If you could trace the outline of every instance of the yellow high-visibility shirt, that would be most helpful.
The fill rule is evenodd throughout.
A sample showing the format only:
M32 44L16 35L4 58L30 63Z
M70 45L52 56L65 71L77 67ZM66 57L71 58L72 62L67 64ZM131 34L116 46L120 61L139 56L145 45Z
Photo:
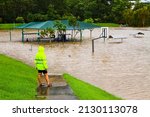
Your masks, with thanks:
M44 47L40 46L39 47L38 51L35 57L35 64L37 69L40 70L46 70L48 67L45 53L44 52Z

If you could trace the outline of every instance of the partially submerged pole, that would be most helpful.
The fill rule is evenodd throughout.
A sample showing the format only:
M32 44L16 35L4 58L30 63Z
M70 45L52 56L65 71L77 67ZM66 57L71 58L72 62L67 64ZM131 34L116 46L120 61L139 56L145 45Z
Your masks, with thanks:
M90 29L90 39L92 39L92 33L93 29Z
M11 39L12 36L11 35L11 28L9 33L10 35L10 42L12 38Z
M92 40L92 51L94 54L94 40Z
M80 30L80 41L82 41L82 30Z
M22 42L24 42L24 30L22 28Z

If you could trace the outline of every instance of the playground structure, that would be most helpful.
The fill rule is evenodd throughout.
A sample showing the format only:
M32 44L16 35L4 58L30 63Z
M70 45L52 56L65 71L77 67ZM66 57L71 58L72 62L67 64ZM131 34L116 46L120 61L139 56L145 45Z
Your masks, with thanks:
M101 33L99 37L97 38L92 39L92 51L94 54L94 41L102 38L103 38L105 43L106 39L107 37L108 39L108 27L102 27L101 29Z
M116 37L109 35L109 28L107 27L101 27L101 32L99 37L97 38L92 39L92 51L94 54L94 47L95 49L94 45L94 41L98 40L99 39L104 39L104 41L105 43L107 38L107 40L110 39L120 39L122 44L124 38L125 39L128 37Z

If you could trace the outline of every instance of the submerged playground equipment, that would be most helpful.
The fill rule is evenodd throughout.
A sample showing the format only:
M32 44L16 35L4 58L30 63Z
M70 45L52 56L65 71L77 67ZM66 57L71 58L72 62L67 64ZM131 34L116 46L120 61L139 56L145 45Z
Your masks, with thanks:
M106 40L107 39L120 39L122 43L124 38L125 39L128 37L116 37L109 35L109 28L107 27L101 27L101 32L99 37L97 38L92 39L92 51L94 54L94 47L95 49L94 45L94 41L98 40L99 39L104 39L104 43Z
M108 27L102 27L101 30L100 36L97 38L92 39L92 51L94 54L94 41L100 39L104 38L102 39L104 39L104 43L105 41L108 37Z

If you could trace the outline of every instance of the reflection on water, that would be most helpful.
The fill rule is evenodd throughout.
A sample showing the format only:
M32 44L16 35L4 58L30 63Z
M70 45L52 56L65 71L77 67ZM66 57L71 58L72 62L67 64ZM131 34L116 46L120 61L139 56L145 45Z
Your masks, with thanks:
M42 86L38 86L37 91L37 95L40 96L47 96L48 95L48 91L49 87L45 84L40 85Z

